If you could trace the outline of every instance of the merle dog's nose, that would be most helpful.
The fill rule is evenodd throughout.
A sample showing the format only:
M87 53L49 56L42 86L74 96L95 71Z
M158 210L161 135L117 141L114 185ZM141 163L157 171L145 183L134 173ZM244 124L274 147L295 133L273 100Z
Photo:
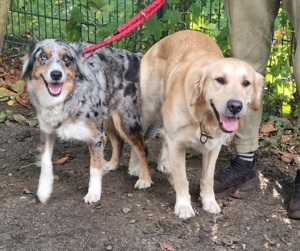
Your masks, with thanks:
M57 81L61 79L62 77L62 72L57 70L55 70L51 72L50 75L53 80Z
M237 100L229 100L227 103L227 107L232 114L234 115L238 113L242 110L243 106L242 102Z

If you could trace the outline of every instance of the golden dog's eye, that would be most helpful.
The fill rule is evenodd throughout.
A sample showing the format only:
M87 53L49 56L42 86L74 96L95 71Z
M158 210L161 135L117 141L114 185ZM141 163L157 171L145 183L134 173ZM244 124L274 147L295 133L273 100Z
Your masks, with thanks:
M227 83L226 82L225 78L221 77L219 77L215 79L218 83L223 85Z
M251 84L248 80L244 80L242 84L245 88L246 87L250 85Z

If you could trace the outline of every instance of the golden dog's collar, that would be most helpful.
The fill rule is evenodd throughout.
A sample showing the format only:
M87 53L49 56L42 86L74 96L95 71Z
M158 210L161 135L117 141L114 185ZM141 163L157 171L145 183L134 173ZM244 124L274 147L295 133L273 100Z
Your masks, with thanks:
M203 145L204 144L206 143L208 139L213 139L213 137L205 132L205 129L203 124L201 123L199 123L200 127L200 141Z

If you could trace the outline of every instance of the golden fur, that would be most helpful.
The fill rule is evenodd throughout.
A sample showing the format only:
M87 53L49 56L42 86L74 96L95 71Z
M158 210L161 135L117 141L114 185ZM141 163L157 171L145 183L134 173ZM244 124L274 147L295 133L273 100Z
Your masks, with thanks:
M154 45L143 57L141 63L142 124L144 132L156 124L162 122L164 135L164 140L158 167L160 171L169 173L176 192L176 199L175 212L179 217L184 219L194 216L195 213L191 205L186 175L185 160L186 149L193 148L202 153L202 176L200 182L201 190L200 195L204 210L213 213L219 213L220 209L213 191L213 180L216 161L222 144L236 131L239 118L245 115L248 108L256 110L260 107L263 84L263 76L259 74L249 65L241 60L230 58L225 58L217 44L208 36L196 31L180 31L164 38ZM139 168L134 153L130 162L130 169Z

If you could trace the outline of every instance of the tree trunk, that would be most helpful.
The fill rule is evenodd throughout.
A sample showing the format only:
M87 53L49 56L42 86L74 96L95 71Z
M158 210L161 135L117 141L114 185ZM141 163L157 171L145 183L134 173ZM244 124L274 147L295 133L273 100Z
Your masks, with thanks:
M4 37L5 36L6 28L8 21L8 16L10 4L10 0L0 0L0 54L2 53L2 49Z

